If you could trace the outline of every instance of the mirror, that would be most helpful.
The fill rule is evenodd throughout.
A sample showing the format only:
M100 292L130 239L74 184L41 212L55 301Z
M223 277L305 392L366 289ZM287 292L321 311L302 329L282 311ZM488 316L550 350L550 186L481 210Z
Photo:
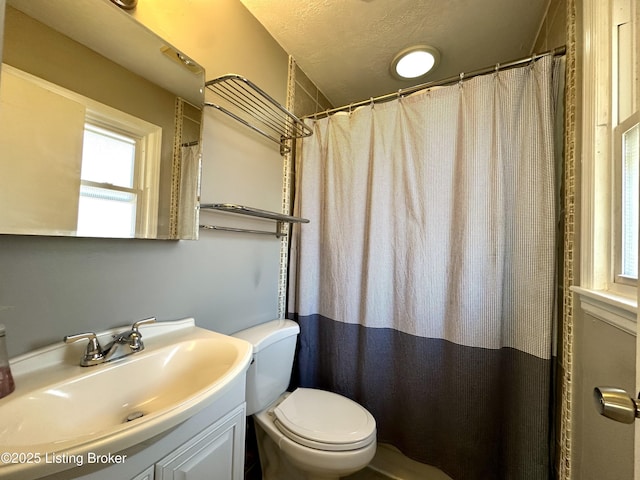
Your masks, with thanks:
M0 77L0 233L13 234L122 238L197 239L198 233L201 126L205 69L171 46L108 0L7 0Z

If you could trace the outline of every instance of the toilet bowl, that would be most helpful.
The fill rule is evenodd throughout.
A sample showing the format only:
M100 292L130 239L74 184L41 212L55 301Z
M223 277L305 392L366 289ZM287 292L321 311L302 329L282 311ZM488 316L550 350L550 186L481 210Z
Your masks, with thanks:
M295 349L295 341L300 329L296 323L286 320L277 320L233 334L254 344L254 359L247 374L247 415L254 415L263 480L335 480L364 468L372 460L376 450L376 423L372 415L361 405L341 395L317 389L299 388L291 392L286 392L290 377Z
M361 469L370 462L376 452L376 432L375 421L369 412L358 404L340 395L320 390L299 388L290 394L284 394L271 406L254 416L255 421L295 467L308 473L305 478L337 478L351 474ZM310 472L316 475L310 477Z

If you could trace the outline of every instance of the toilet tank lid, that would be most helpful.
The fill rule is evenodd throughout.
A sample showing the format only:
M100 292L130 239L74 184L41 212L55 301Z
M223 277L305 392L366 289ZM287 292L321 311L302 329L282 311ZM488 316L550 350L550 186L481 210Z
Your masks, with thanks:
M297 335L300 331L299 325L294 321L283 319L277 319L243 330L236 332L231 336L242 339L252 344L254 353L260 351L260 349L265 348L280 340L288 337Z

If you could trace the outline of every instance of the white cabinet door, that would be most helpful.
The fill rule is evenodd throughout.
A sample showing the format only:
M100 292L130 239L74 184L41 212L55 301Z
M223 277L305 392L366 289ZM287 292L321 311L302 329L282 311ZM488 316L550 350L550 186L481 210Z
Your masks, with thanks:
M154 480L154 466L151 466L130 480Z
M245 412L244 405L211 426L207 428L191 440L158 462L155 467L155 480L242 480L244 473L244 444Z

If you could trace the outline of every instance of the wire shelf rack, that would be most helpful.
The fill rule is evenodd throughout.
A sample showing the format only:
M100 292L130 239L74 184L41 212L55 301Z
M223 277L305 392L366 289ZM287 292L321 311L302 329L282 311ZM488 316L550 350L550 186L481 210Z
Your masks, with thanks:
M205 106L212 107L225 114L249 128L279 145L281 154L289 153L290 147L286 141L313 135L312 129L251 81L237 74L228 74L206 82L205 87L216 95L217 103L205 102Z

